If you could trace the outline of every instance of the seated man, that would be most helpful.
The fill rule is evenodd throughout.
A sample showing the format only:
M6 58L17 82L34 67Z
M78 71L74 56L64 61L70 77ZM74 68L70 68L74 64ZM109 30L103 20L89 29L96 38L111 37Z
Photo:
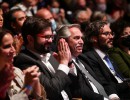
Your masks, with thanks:
M63 38L66 39L61 41L64 45L64 42L66 43L67 42L68 43L71 54L72 63L69 63L70 66L71 64L71 70L69 75L72 81L72 84L70 86L71 92L73 97L83 98L81 99L85 100L108 100L109 97L109 100L119 100L119 98L116 93L117 93L113 87L107 82L102 80L101 82L100 80L92 70L89 64L89 61L84 62L84 61L79 58L79 56L82 52L84 42L83 41L83 34L80 29L80 26L77 24L73 24L71 25L64 25L60 27L57 29L57 33L58 35L57 40L61 39L59 38ZM107 95L106 93L107 91Z
M31 17L26 19L22 27L22 34L24 42L25 49L20 52L18 56L17 55L13 64L23 70L27 68L32 65L36 65L39 67L41 74L41 78L40 76L41 83L45 88L45 90L47 94L47 98L50 100L71 100L71 95L68 87L71 82L71 81L68 75L70 69L68 66L69 59L69 55L67 51L62 52L64 53L59 53L59 57L61 57L59 62L54 58L53 53L50 49L51 45L53 41L53 35L51 27L51 23L47 20L41 18L35 17Z
M86 56L89 60L89 62L92 66L92 68L93 70L100 79L101 80L107 79L105 80L110 83L114 86L118 93L121 99L125 100L126 99L130 99L130 83L124 82L123 83L124 79L122 75L118 69L118 66L110 59L108 54L107 53L108 49L112 48L113 46L113 39L114 35L109 26L107 22L103 21L97 21L90 23L86 28L86 34L87 34L86 38L88 41L88 47L87 45L88 50L85 54ZM81 58L85 60L87 59L85 58Z

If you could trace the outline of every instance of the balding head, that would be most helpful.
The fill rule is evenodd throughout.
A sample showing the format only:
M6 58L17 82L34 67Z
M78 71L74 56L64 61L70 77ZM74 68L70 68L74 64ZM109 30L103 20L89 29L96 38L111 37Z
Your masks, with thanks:
M53 16L49 10L45 8L41 8L43 9L38 10L36 14L36 16L41 18L49 20L53 19Z

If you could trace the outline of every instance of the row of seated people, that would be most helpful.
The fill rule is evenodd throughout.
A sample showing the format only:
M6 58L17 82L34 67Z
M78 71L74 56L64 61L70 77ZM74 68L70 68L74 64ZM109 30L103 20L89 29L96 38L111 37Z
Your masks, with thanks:
M83 38L83 34L80 29L80 26L76 24L68 25L63 25L57 29L57 53L51 51L51 48L53 41L54 36L53 35L50 22L41 18L35 17L28 17L25 21L22 27L22 35L24 43L24 49L20 51L14 60L14 66L18 67L25 72L25 77L27 70L31 66L36 65L36 70L35 74L31 74L34 79L33 75L36 77L40 77L40 84L44 87L47 94L47 99L52 100L68 100L74 98L81 98L84 100L120 100L118 99L128 100L130 99L129 94L129 84L120 72L114 63L110 60L108 55L107 50L113 46L113 41L114 35L111 30L107 22L101 21L94 22L90 23L87 27L86 34L88 42L89 47L91 47L86 53L81 55L84 43ZM12 51L13 42L12 38L10 45L11 48L6 55L11 55L11 60L10 65L13 61L14 53L10 54L13 50ZM4 37L2 37L1 43L4 50L8 49L3 46L3 45L7 43L3 41ZM38 69L41 73L41 76L37 71ZM1 62L3 62L2 57L1 55ZM25 88L30 89L29 87L25 86ZM36 86L30 86L34 88ZM36 80L31 79L35 82ZM7 62L3 64L4 66ZM10 81L13 79L11 77ZM10 32L6 32L6 34L8 33ZM10 37L7 39L11 39ZM27 83L27 85L31 85ZM11 68L13 67L8 67ZM38 90L40 89L35 89Z

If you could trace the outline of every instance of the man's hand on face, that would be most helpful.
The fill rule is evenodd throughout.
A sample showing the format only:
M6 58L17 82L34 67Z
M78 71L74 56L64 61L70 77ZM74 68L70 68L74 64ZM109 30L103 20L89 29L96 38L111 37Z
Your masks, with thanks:
M63 64L68 65L68 64L71 59L71 54L68 44L65 40L66 39L61 38L58 43L58 53L54 53L53 56L58 60L60 64Z

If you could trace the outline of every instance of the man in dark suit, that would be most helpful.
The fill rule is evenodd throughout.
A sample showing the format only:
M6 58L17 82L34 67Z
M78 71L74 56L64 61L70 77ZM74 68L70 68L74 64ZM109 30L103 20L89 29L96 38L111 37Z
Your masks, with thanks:
M97 77L90 67L89 62L90 61L85 62L79 58L79 55L81 55L83 47L84 42L83 41L83 35L78 24L73 24L71 25L64 25L60 27L57 29L57 33L58 35L57 40L61 38L64 38L68 44L71 52L72 59L72 63L69 63L70 66L71 64L71 70L69 75L72 81L72 85L71 83L70 87L72 95L72 96L76 97L80 97L84 100L108 100L109 97L109 100L119 100L119 98L116 93L115 89L107 82L102 80L102 81ZM103 85L105 90L103 94L101 91L102 91L101 88L98 87L93 80L96 80L97 82L97 84ZM106 91L108 96L106 98L105 92ZM86 70L86 73L83 71ZM84 70L81 69L82 67L83 69ZM93 77L94 79L91 78Z
M90 63L93 70L100 79L101 81L105 79L108 82L112 84L112 85L117 91L120 97L121 98L128 100L130 99L129 94L130 94L129 83L125 82L124 81L123 83L124 79L122 75L118 69L118 68L114 62L110 59L108 53L107 55L107 50L113 46L113 41L114 35L109 26L107 22L103 21L97 21L90 23L86 28L86 34L87 34L85 39L88 40L86 44L89 44L87 45L88 51L84 53L89 60L89 64ZM86 61L86 58L81 56L82 60Z
M40 76L41 83L45 88L45 90L47 94L47 98L50 100L67 100L71 99L71 95L69 91L68 87L71 82L71 81L68 75L70 68L68 67L69 57L69 52L64 50L67 46L66 44L60 49L61 48L59 45L59 53L58 51L59 62L54 58L53 54L54 53L50 51L50 49L53 39L53 35L51 27L51 23L46 20L36 17L29 17L31 18L27 18L22 27L22 34L24 42L25 49L20 52L16 57L14 63L14 65L19 67L19 68L23 70L30 66L31 65L36 65L39 67L41 74L41 78ZM60 53L61 52L63 53Z

